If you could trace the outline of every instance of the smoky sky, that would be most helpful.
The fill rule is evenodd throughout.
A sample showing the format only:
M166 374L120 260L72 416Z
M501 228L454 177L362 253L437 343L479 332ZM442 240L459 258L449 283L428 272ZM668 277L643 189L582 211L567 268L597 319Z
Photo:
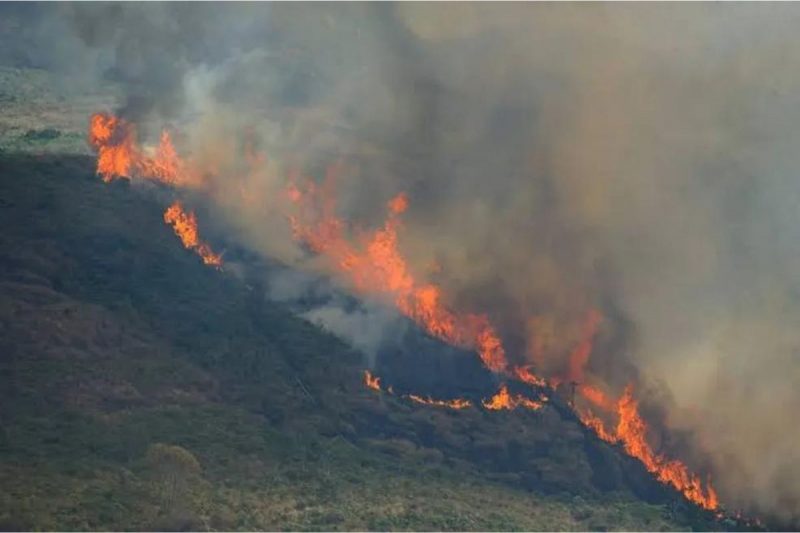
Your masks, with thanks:
M790 4L391 4L167 4L141 4L69 4L32 8L30 61L124 84L126 91L117 111L156 131L165 123L180 129L180 149L215 168L210 196L239 239L261 253L301 269L326 273L326 266L298 249L283 219L272 212L291 164L318 178L334 160L346 160L350 169L338 182L340 215L368 227L381 223L387 200L402 190L410 199L400 243L418 277L441 284L454 308L487 313L500 330L513 362L533 362L545 374L561 369L589 309L599 309L604 317L587 371L615 392L633 379L662 410L666 427L686 436L708 464L725 503L792 520L800 520L800 431L794 421L799 405L800 184L797 179L800 139L800 8ZM369 306L356 317L328 308L307 313L346 335L354 330L355 345L369 352L375 332L393 323ZM254 138L270 162L255 173L242 172L242 148ZM272 295L286 294L291 278L274 279Z

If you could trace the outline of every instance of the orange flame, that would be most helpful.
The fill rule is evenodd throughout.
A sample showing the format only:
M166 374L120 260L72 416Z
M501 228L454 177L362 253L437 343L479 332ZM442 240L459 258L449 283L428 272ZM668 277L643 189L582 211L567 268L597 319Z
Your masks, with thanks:
M401 396L417 403L441 407L445 407L458 410L465 409L472 406L472 402L466 399L462 399L458 398L450 400L444 400L434 399L430 397L424 397L413 394ZM365 370L363 375L364 377L364 384L371 389L379 392L383 390L380 383L380 377L374 376L369 370ZM390 385L385 392L393 395L393 390Z
M205 264L220 267L222 263L221 255L213 253L209 245L199 240L196 217L193 212L186 213L183 208L180 202L176 201L164 212L164 220L167 224L171 224L176 234L181 240L184 247L188 249L193 249L202 259Z
M521 395L511 395L506 384L502 384L498 392L491 398L482 402L483 406L491 410L512 410L520 406L533 410L537 410L543 407L543 403L529 399Z
M168 132L163 130L158 147L151 156L137 145L136 129L134 125L118 117L105 113L97 113L91 116L88 141L97 150L97 172L106 183L120 177L148 179L175 186L199 185L199 181L178 156Z
M516 378L525 383L534 386L542 387L546 386L546 382L541 378L535 375L530 369L530 367L513 367L513 373Z
M379 391L381 390L380 382L380 378L373 375L369 370L364 370L364 382L367 387L374 390Z
M609 398L606 395L602 390L586 383L580 385L579 390L583 397L595 405L607 411L615 410L615 403Z
M433 399L429 397L425 398L414 394L410 394L406 397L417 403L436 406L445 407L458 410L469 408L473 405L468 399L439 400Z
M641 460L649 471L655 474L660 481L670 484L685 495L690 500L707 509L715 509L719 506L717 494L709 482L705 490L699 477L691 473L683 463L677 460L669 460L658 454L654 453L648 444L645 437L647 426L638 411L638 402L634 399L632 386L628 386L618 404L619 421L616 432L627 453Z
M587 410L588 411L578 412L579 418L583 424L594 431L602 440L613 443L616 442L616 437L607 431L606 430L603 421L591 412Z
M443 305L441 289L434 284L421 284L414 279L398 246L398 231L401 226L400 215L408 208L408 200L405 194L399 194L388 202L388 216L383 226L371 234L362 234L357 245L352 244L345 236L346 224L335 215L335 200L330 190L337 168L330 169L322 188L309 181L302 190L292 183L287 189L287 197L299 207L306 221L301 221L299 216L288 217L295 237L308 245L312 250L329 258L333 264L349 275L351 281L358 292L369 294L381 294L389 296L400 311L423 327L428 333L451 344L475 348L486 367L495 372L504 371L507 366L505 352L499 337L486 316L477 314L457 314Z
M602 421L589 411L579 413L582 422L596 432L599 438L612 443L620 443L628 454L640 460L648 471L654 474L659 481L669 484L682 493L687 499L708 510L713 510L719 507L718 495L708 480L704 485L699 476L690 472L684 463L676 459L669 459L653 451L646 439L647 427L638 410L638 403L633 396L633 388L629 384L616 406L618 421L614 433L607 431ZM593 402L599 405L605 403L604 396L594 396ZM597 389L586 395L586 389L582 391L587 398L592 398Z
M593 339L602 320L602 315L596 310L592 308L587 317L583 329L581 340L577 347L573 351L570 355L569 360L569 366L567 380L579 382L583 380L584 376L584 368L588 361L593 347Z
M97 173L102 176L103 181L108 182L118 176L130 176L134 149L134 131L132 126L114 116L103 113L93 114L90 120L89 143L96 148L98 153L97 162Z

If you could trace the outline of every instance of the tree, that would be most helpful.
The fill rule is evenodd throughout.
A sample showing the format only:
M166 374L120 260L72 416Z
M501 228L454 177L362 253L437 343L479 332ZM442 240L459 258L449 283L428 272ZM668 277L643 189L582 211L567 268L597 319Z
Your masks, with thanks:
M164 510L169 511L179 505L187 504L191 485L201 481L201 465L191 452L180 446L158 443L150 446L147 452L146 461L149 469L157 488Z

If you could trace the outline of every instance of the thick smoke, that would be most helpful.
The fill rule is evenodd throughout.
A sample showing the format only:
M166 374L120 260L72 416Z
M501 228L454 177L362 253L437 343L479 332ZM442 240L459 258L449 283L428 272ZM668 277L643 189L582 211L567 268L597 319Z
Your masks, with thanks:
M212 197L240 240L269 257L319 274L327 268L295 245L287 223L276 211L289 167L321 178L326 165L342 159L349 165L338 182L341 215L367 226L380 223L386 200L404 190L411 200L400 242L418 276L440 283L454 308L487 312L501 332L514 362L530 360L545 374L561 373L591 308L605 316L586 373L617 391L632 378L656 391L669 428L691 434L694 448L707 457L725 503L800 521L800 431L793 418L799 409L800 240L795 238L800 191L795 173L800 135L800 40L796 37L800 8L791 5L685 4L407 4L135 5L63 6L52 20L69 20L70 52L97 59L87 71L123 81L129 89L122 112L157 129L164 123L181 124L181 146L212 169ZM338 302L306 312L370 352L390 318L374 323L371 303L354 314ZM283 277L272 280L273 296L287 297L309 283ZM255 170L245 162L253 148L270 158Z

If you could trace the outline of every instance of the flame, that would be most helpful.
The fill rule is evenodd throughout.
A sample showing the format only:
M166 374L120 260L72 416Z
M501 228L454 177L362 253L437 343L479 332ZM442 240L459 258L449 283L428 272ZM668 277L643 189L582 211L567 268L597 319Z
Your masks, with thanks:
M406 397L417 403L428 405L439 406L459 410L471 407L472 403L466 399L440 400L433 399L429 397L425 398L414 394L410 394Z
M381 390L380 382L380 378L373 375L369 370L364 370L364 382L367 387L374 390L379 391Z
M518 379L525 383L533 386L544 387L547 385L545 381L537 376L531 371L530 367L514 367L512 370L513 375Z
M648 471L655 475L659 481L669 484L682 493L686 498L707 510L716 510L719 506L718 495L709 480L704 484L698 475L691 473L686 465L677 459L669 459L653 451L646 438L647 425L639 413L638 404L633 395L633 387L628 385L616 405L618 422L613 434L607 430L603 422L590 411L578 412L582 422L596 432L599 438L612 443L620 443L628 454L640 460ZM582 394L598 405L606 403L605 397L595 389L583 388ZM587 395L587 389L592 391Z
M660 481L670 484L685 495L690 500L707 509L715 509L719 506L717 494L709 482L705 490L699 477L691 473L683 463L677 460L669 460L658 454L654 453L646 441L645 437L647 426L638 411L638 403L633 396L633 387L628 386L619 401L618 406L619 420L616 432L627 453L641 460L649 471L655 474Z
M355 238L347 236L352 230L336 214L336 204L333 186L342 165L331 166L321 186L307 180L301 189L295 183L296 176L291 177L285 194L296 211L288 216L294 237L325 258L348 276L356 292L387 296L403 314L413 320L431 335L451 344L475 349L486 367L496 373L508 373L530 386L544 387L548 384L533 373L530 367L509 367L504 347L496 330L485 314L459 313L449 308L440 286L416 280L399 249L398 235L402 227L401 215L409 208L408 196L401 193L387 203L387 215L383 225L373 232L358 232ZM97 152L97 172L106 183L120 177L146 179L177 187L202 186L201 174L179 157L168 132L164 131L155 150L139 147L135 126L125 120L106 113L96 113L90 119L88 140ZM640 414L630 386L615 404L599 389L580 382L579 389L583 398L606 413L619 417L614 431L607 430L604 421L588 409L576 409L581 421L603 440L621 444L628 454L640 460L660 481L670 484L692 501L706 509L718 509L718 496L709 482L705 484L680 461L668 459L652 450L646 440L647 426ZM196 216L191 212L187 213L178 201L164 212L164 220L172 226L186 248L194 250L207 264L219 267L223 259L198 237ZM573 382L583 381L593 342L603 316L593 309L587 316L580 342L570 354L566 377ZM535 410L541 408L546 398L536 401L523 396L510 394L504 383L494 396L480 403L488 410L510 410L520 406ZM416 403L459 409L470 407L473 403L465 399L439 400L412 394L405 397ZM380 378L365 370L364 383L370 389L381 391ZM261 157L250 149L245 157L252 164L262 163ZM556 377L549 383L554 387L563 379ZM394 394L389 386L386 392Z
M485 314L458 314L444 305L441 290L437 285L416 281L398 247L398 232L402 225L400 215L408 208L408 198L402 192L387 203L388 214L383 226L371 233L362 233L354 244L345 237L346 225L335 213L335 196L330 192L338 169L330 169L321 187L309 181L302 190L292 182L287 189L287 197L299 208L300 216L292 215L289 219L295 237L314 251L327 257L335 266L348 275L356 291L365 294L381 294L389 297L401 313L413 320L431 335L451 344L476 349L485 366L495 372L503 372L507 367L505 351L499 336Z
M602 320L602 314L593 308L588 314L583 329L580 343L572 352L569 357L568 381L581 382L584 378L584 368L589 359L593 346L593 340L595 335Z
M537 410L543 407L543 403L529 399L521 395L511 395L506 384L502 384L498 392L491 398L482 402L483 406L490 410L512 410L520 406L533 410Z
M169 134L166 130L162 132L159 144L151 154L138 145L135 126L128 121L106 113L97 113L91 116L89 128L89 142L97 152L97 164L96 171L106 183L121 177L147 179L174 186L195 186L200 183L196 174L190 171L182 159L178 156Z
M458 398L449 400L444 400L434 399L430 397L424 397L413 394L409 394L401 396L417 403L441 407L445 407L458 410L465 409L472 406L472 402L466 399L462 399ZM364 380L364 384L371 389L379 392L383 390L380 381L380 377L374 376L369 370L365 370L363 374ZM385 392L390 394L394 394L393 389L390 385Z
M196 217L194 212L185 212L180 202L176 201L166 210L163 217L165 222L172 225L176 234L181 240L184 247L188 249L193 249L202 259L204 264L213 266L220 267L222 263L221 255L213 253L209 245L199 240Z
M93 114L90 120L89 143L98 151L97 164L97 173L102 176L103 181L108 182L119 176L130 176L134 149L134 134L133 126L111 115L103 113Z
M611 411L615 409L615 403L609 398L606 395L602 390L586 383L579 385L579 390L583 397L595 405L607 411Z
M580 419L583 424L594 431L602 440L613 443L617 441L616 437L607 431L602 420L591 412L592 411L587 410L578 413Z

